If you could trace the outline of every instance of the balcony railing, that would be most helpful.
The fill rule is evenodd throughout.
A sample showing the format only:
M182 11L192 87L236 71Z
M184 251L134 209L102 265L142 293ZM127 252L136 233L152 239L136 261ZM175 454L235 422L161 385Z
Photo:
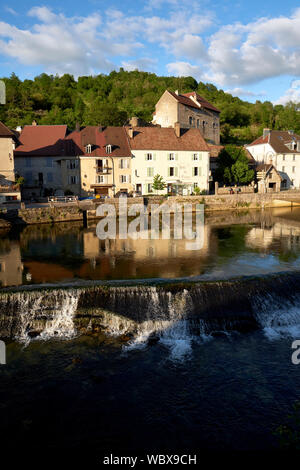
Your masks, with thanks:
M107 167L101 167L95 166L94 168L96 169L96 173L99 174L111 174L111 168Z

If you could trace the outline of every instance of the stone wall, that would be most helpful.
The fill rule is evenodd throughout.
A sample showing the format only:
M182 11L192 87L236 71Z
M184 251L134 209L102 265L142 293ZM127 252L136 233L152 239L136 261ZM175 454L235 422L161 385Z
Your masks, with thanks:
M74 221L83 220L83 211L79 207L75 206L63 206L61 207L54 207L32 208L22 209L18 211L18 215L15 220L16 223L37 224L59 222Z

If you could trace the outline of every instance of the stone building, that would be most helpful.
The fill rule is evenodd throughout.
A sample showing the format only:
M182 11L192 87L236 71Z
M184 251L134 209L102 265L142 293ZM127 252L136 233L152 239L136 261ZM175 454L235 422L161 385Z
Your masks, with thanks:
M0 202L5 202L13 200L20 200L20 193L18 189L14 186L15 180L15 173L14 150L16 145L18 141L16 134L9 129L2 123L0 121Z
M88 126L81 129L78 129L68 135L65 140L67 159L63 159L61 163L62 178L64 188L74 193L83 197L96 195L113 197L119 192L128 192L132 191L133 187L131 183L131 153L126 132L123 127L114 127Z
M296 134L291 130L287 131L277 131L268 129L264 129L262 136L246 146L247 149L258 164L262 164L273 165L282 178L282 182L281 186L284 188L294 187L292 188L300 188L300 136Z
M132 153L132 180L135 190L144 195L153 192L152 184L154 176L158 174L163 177L163 180L166 184L166 188L158 193L171 195L180 194L191 194L197 186L201 190L208 191L209 185L209 148L202 135L200 129L180 129L179 123L175 123L175 128L145 127L141 127L127 128L129 143Z
M220 111L210 103L195 92L180 94L176 91L176 93L166 90L156 104L155 111L152 123L164 127L174 127L176 122L180 122L180 127L185 129L196 128L200 130L202 135L206 141L212 144L219 145L220 141Z

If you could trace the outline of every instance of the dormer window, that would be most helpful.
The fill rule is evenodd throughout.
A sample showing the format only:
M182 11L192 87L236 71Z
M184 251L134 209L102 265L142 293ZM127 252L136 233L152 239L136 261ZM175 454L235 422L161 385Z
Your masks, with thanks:
M112 153L112 146L113 145L109 144L107 145L106 146L106 153L108 154Z
M90 154L92 151L92 146L93 145L90 144L86 145L85 149L87 154L88 152Z

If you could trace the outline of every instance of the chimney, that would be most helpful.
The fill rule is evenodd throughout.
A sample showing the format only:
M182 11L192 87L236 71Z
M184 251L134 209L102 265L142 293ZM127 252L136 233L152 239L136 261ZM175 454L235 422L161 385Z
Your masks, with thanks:
M32 126L37 126L37 124L36 120L33 120L32 122Z
M271 131L269 128L264 128L263 131L263 138L264 138L269 135L270 135Z
M175 134L179 139L180 137L180 124L179 122L175 122L174 124L174 128Z
M139 125L139 118L135 116L133 116L132 118L131 116L130 122L129 120L131 126L134 127L138 127Z
M177 90L175 90L175 94L178 95L179 95L179 91Z
M126 129L128 130L127 131L129 138L131 138L132 140L133 136L133 129L134 128L130 127Z
M80 130L80 126L79 122L76 122L75 128L76 132L79 132Z

